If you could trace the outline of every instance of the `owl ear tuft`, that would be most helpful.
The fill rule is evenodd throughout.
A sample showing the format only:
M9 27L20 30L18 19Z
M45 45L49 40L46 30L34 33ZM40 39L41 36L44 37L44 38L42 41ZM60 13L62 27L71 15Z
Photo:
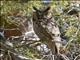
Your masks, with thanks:
M33 8L35 11L39 11L34 5Z
M43 11L46 12L49 10L50 10L50 6L48 7Z

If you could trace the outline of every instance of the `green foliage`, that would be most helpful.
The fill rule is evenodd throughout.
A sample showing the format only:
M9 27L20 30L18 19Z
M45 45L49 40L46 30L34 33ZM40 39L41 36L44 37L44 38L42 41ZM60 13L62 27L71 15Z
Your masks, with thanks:
M70 26L67 31L66 34L68 37L72 37L74 34L75 36L75 34L77 30L77 28L72 26Z
M62 34L67 37L70 39L68 40L75 39L76 39L76 42L77 40L80 44L80 25L79 27L80 22L78 18L76 16L72 16L65 14L62 13L62 9L67 9L67 7L65 6L69 5L70 1L52 1L52 3L48 5L52 6L51 7L51 9L53 13L51 14L53 14L56 21L59 27L60 27L61 33ZM20 13L21 10L22 12L21 16L22 15L25 16L32 17L33 7L34 6L36 6L39 10L42 6L43 7L47 5L43 4L43 1L42 1L32 0L34 1L29 1L25 3L24 2L16 1L1 1L0 10L1 11L0 18L1 16L0 24L0 28L5 22L5 26L4 24L5 28L10 28L18 26L18 22L17 24L15 20L14 22L13 20L7 17L11 16L15 16L19 13ZM31 49L27 49L29 50L24 51L25 55L29 57L34 58L34 55L38 56L36 55L38 55L37 52L33 52ZM76 33L77 30L79 30L77 35L75 36L77 37L73 37ZM66 23L68 26L67 28L65 25Z

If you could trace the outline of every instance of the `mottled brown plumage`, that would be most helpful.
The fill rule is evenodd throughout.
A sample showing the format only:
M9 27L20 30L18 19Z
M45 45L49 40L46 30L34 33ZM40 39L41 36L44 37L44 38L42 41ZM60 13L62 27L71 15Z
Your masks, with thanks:
M50 50L51 48L51 50L53 54L57 54L59 52L57 48L58 48L60 47L56 46L56 43L51 41L55 40L59 40L57 41L62 40L60 38L60 34L59 29L54 20L52 16L48 16L49 11L50 7L48 7L42 10L38 10L37 8L33 7L35 11L34 13L33 11L33 28L38 37L40 38L41 42L45 43L48 47Z

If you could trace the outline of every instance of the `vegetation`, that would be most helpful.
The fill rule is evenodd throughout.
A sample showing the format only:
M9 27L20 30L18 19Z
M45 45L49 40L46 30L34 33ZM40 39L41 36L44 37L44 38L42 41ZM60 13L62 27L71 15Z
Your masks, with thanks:
M17 59L17 56L21 55L22 56L23 56L27 57L23 59L28 60L35 60L40 59L42 60L51 59L51 56L45 56L49 54L44 54L43 51L36 50L38 46L41 50L42 48L45 49L45 48L42 47L46 45L41 42L36 40L36 37L35 40L32 40L35 38L31 38L34 37L32 30L31 32L32 27L32 23L31 21L33 17L33 10L34 12L33 6L34 6L39 9L37 10L44 9L44 7L49 6L52 8L50 9L52 14L52 18L53 16L59 28L61 34L60 36L62 40L63 46L61 47L62 49L61 53L65 55L71 60L76 60L80 59L80 1L57 1L45 2L40 0L40 1L33 0L33 1L26 0L22 1L23 0L13 1L9 1L3 0L5 1L0 1L1 5L0 6L0 19L1 17L0 21L0 46L1 44L0 50L1 50L0 54L0 59L5 60L9 60L13 59L9 57L15 56L14 57L16 56L16 58L13 60L19 60L19 56ZM6 35L7 33L4 33L8 30L11 30L12 29L16 31L13 33L12 34L13 30L12 32L8 31L8 32L10 34ZM29 35L25 35L29 32L31 33ZM1 34L2 32L3 34L2 36ZM2 57L1 55L2 53L3 55ZM31 29L30 27L31 25ZM22 58L21 60L23 60ZM16 33L18 34L15 34ZM8 36L9 35L11 36Z

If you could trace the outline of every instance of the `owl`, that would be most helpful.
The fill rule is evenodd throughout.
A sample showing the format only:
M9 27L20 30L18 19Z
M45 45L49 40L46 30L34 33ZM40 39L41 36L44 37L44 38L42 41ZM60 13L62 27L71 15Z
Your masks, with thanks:
M45 7L42 9L38 9L35 7L32 8L34 9L33 16L33 28L36 34L40 39L40 40L46 44L51 50L51 52L52 50L54 55L54 52L59 53L59 48L60 50L61 43L58 42L61 42L60 33L59 29L51 13L50 12L50 7ZM45 43L45 41L46 41L46 42Z

